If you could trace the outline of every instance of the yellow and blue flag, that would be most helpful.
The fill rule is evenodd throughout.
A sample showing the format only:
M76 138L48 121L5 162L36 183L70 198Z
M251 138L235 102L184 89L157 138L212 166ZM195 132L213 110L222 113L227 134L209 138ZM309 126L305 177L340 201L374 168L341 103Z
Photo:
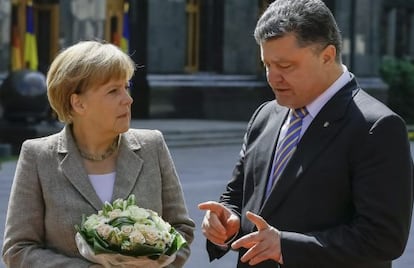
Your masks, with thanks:
M38 58L37 43L34 28L34 23L33 6L32 1L29 1L26 7L26 29L24 45L24 61L27 68L33 70L37 70L38 68Z
M120 48L126 53L130 52L129 51L129 38L130 40L129 31L129 19L128 15L129 7L129 3L125 1L124 6L123 25L121 41L120 42Z

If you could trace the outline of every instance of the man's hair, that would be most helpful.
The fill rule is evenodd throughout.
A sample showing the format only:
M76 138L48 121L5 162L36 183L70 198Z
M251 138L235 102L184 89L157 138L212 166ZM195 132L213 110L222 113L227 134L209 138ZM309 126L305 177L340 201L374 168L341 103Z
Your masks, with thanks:
M300 47L305 47L309 45L318 45L320 51L330 44L336 47L336 61L341 62L341 55L342 41L340 32L334 17L328 7L321 0L275 0L264 12L258 21L254 33L254 37L259 45L267 40L279 38L289 34L294 34Z

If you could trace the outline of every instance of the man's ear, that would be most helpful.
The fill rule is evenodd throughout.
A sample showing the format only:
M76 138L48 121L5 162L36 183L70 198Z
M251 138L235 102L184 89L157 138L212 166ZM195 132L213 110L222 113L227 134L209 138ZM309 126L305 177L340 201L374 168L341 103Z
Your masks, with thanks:
M78 94L74 93L70 96L70 101L73 111L79 114L82 114L84 110L84 106L82 102L82 100Z
M322 59L324 64L329 63L334 63L336 59L336 52L337 54L336 47L333 45L328 45L327 48L326 46L322 52Z

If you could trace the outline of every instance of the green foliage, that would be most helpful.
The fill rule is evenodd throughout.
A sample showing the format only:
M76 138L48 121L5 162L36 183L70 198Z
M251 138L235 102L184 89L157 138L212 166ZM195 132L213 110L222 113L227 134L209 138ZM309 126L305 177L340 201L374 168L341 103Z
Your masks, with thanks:
M388 106L405 119L408 124L414 124L414 64L405 59L385 58L384 59L380 67L380 74L382 78L389 86L388 97Z
M17 161L18 157L18 156L13 155L11 156L0 157L0 166L1 168L1 163L4 163L10 161Z
M412 141L414 141L414 132L409 132L408 135L409 139Z

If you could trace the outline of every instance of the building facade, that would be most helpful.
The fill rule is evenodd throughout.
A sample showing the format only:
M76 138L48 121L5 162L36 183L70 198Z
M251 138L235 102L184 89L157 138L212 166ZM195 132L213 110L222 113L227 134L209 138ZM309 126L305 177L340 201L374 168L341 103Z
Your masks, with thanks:
M271 0L133 0L145 2L145 10L129 10L136 13L135 18L145 15L145 36L140 36L143 32L135 29L136 22L132 13L129 30L129 35L144 42L146 57L136 63L144 67L150 90L149 105L149 117L190 117L220 119L245 120L260 103L273 97L264 80L264 71L259 59L259 49L253 38L254 27L261 13ZM360 77L361 85L386 103L386 86L379 77L379 67L384 56L414 58L414 0L325 0L326 5L333 11L343 36L343 61L353 73ZM124 1L118 0L67 0L53 1L41 0L33 2L36 12L36 27L39 56L39 71L46 72L49 63L58 50L83 39L99 38L114 42L118 40L124 22L122 15L125 8ZM12 44L11 31L17 6L29 0L0 0L0 73L4 78L10 71L11 54L10 49ZM129 50L130 55L137 52Z

